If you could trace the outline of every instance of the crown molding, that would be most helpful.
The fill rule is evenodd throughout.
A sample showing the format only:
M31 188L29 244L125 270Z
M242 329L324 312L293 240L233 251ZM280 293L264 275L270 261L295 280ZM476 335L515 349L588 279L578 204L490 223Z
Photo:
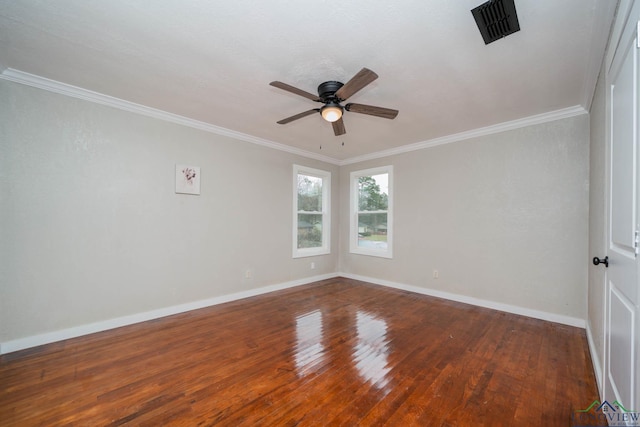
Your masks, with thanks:
M21 84L127 111L204 131L309 158L340 166L406 153L464 140L498 133L524 127L576 116L589 113L586 109L579 105L486 127L476 129L415 143L341 160L300 149L284 144L253 136L182 116L81 88L10 68L7 68L0 73L0 79L10 81Z
M84 100L157 119L232 138L251 143L336 165L340 162L333 158L254 136L235 131L161 110L138 104L71 85L63 83L42 77L10 68L6 68L0 75L0 79L6 80L25 85Z
M572 117L589 113L584 107L578 105L537 115L476 129L419 142L355 157L341 161L340 166L357 163L368 160L382 158L424 149L446 144L489 135L525 127Z

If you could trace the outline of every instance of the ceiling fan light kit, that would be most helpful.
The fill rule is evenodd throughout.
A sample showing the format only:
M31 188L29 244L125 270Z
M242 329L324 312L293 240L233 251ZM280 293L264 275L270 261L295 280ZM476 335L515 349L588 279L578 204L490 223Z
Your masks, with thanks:
M390 119L394 119L399 114L397 110L361 104L349 103L342 107L341 103L378 78L377 74L366 68L365 67L345 84L337 81L328 81L321 83L318 87L318 96L279 81L272 81L270 85L320 103L324 104L321 108L309 110L281 120L276 123L281 124L286 124L292 121L311 115L319 111L323 119L331 123L336 136L344 135L346 131L342 118L344 111L348 111Z
M323 106L320 110L322 117L327 121L332 123L338 120L342 117L343 111L343 107L338 104L339 103L333 102L329 102Z

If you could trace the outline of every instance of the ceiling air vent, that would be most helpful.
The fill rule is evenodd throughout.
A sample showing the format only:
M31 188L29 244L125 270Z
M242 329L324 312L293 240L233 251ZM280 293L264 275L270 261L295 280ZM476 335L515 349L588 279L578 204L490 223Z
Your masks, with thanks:
M485 43L488 44L520 30L520 28L515 7L514 0L490 0L471 10Z

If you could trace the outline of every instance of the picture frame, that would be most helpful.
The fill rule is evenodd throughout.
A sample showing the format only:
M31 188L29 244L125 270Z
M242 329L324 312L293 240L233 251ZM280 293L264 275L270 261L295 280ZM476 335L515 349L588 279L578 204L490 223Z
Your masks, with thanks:
M175 164L175 193L179 194L200 195L200 188L201 176L200 167L187 165Z

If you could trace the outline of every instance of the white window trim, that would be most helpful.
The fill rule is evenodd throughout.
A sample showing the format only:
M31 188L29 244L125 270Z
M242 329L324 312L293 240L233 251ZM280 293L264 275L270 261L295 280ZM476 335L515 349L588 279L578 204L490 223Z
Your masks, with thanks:
M330 241L331 219L330 213L331 211L330 203L331 199L331 172L293 164L293 219L292 238L293 258L298 258L330 254ZM299 174L317 177L323 179L322 194L322 212L317 212L322 214L323 221L322 228L322 238L323 246L314 248L298 248L298 199L297 178Z
M350 172L350 224L349 228L350 242L350 253L387 258L393 258L393 169L393 165L386 166ZM387 249L361 248L358 244L358 181L359 177L376 175L388 173L388 193L387 228Z

